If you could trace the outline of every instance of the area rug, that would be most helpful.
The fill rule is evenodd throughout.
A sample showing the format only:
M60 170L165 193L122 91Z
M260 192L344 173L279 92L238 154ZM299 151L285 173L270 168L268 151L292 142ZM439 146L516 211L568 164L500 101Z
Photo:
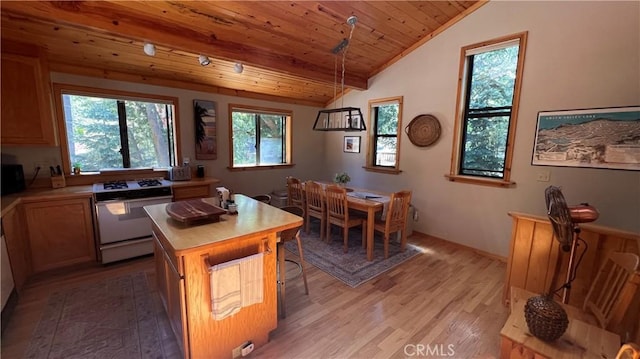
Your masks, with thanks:
M342 231L337 227L333 227L330 244L319 239L319 224L312 222L311 230L308 236L302 229L301 237L305 262L313 265L343 282L351 287L356 287L399 265L421 252L414 246L408 243L405 251L401 253L400 244L395 240L396 236L392 234L389 247L389 259L384 259L383 237L376 232L374 243L374 261L367 261L366 254L366 249L363 249L361 243L362 233L360 228L352 228L349 232L349 246L347 254L343 252L343 242ZM286 249L297 255L298 251L296 241L291 241L284 244Z
M157 293L150 291L145 274L141 272L134 274L107 279L73 288L55 292L51 295L43 312L42 318L35 329L25 354L25 358L41 359L46 358L164 358L163 343L161 339L156 298Z

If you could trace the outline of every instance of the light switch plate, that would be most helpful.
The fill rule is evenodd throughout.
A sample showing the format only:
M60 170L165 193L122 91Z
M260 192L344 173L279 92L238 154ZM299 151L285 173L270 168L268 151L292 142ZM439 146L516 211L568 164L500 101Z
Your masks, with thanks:
M550 171L548 170L541 170L543 171L539 171L537 174L536 180L540 182L549 182L550 180Z

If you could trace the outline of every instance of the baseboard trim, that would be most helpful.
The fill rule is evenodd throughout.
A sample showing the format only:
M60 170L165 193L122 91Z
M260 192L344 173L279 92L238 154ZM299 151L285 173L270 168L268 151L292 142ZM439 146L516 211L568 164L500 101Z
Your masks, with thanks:
M469 250L485 257L505 263L507 262L507 257L500 256L495 254L455 242L444 239L420 232L414 230L412 234L412 239L417 239L423 241L430 241L434 240L444 242L453 246L464 249Z

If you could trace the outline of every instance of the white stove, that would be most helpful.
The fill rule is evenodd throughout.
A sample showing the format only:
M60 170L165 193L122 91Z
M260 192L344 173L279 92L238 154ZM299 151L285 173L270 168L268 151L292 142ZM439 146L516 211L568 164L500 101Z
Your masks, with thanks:
M99 245L102 263L108 263L125 259L153 253L152 234L151 222L143 209L144 206L171 202L172 198L171 182L158 178L152 178L127 181L113 181L93 184L93 188L99 232Z

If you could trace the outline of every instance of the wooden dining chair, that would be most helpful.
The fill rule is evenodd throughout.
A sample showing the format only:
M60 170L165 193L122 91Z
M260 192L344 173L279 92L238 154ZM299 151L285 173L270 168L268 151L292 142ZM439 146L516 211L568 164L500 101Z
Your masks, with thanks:
M310 233L310 222L311 216L320 219L320 239L325 239L326 204L325 206L324 191L322 184L312 181L307 181L304 183L305 203L305 209L306 221L305 226L307 235Z
M298 206L305 209L303 190L301 181L297 178L289 176L290 177L286 177L287 185L287 206Z
M599 326L606 329L617 329L623 320L626 312L633 299L639 285L636 273L640 262L640 258L635 253L612 252L607 257L596 276L585 299L583 310L594 315Z
M374 230L384 234L384 254L386 260L389 254L389 240L391 233L401 231L401 250L404 251L406 247L406 230L405 230L407 218L412 191L404 191L396 192L391 194L388 206L384 214L384 218L380 220L376 220L374 224Z
M362 246L365 247L366 243L366 219L349 213L348 203L345 188L333 185L325 187L325 192L327 217L326 226L327 242L331 243L331 225L333 224L343 228L343 238L344 246L343 251L348 253L348 232L350 228L357 226L362 226Z
M279 302L281 317L286 317L285 305L286 269L286 261L294 263L299 267L303 278L305 290L305 294L309 294L307 279L304 263L304 259L302 243L300 237L300 231L302 226L290 229L280 232L280 240L278 243L278 283L280 287L279 296ZM284 245L287 241L297 240L298 254L301 262L296 262L292 260L286 259L283 251L285 250ZM297 206L287 206L280 208L283 210L301 217L304 218L304 209Z

